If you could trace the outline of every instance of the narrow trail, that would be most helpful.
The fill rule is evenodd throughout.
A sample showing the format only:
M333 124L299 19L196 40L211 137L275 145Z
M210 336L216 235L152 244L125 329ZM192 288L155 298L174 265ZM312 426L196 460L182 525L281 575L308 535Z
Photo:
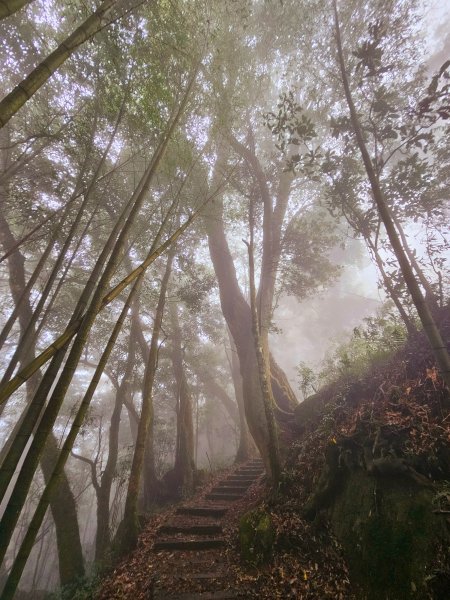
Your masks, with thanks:
M264 469L261 459L253 459L234 468L212 485L206 487L191 499L159 515L150 521L141 537L139 547L127 560L121 563L105 583L96 598L100 600L124 599L141 600L231 600L238 597L233 569L231 554L235 553L232 549L236 543L236 523L240 516L247 511L255 496L259 496Z

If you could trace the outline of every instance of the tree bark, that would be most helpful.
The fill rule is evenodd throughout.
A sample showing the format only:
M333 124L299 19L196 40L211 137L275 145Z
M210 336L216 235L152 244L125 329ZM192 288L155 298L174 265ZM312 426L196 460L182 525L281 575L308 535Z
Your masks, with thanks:
M269 443L266 470L274 488L278 483L281 472L281 465L278 438L278 434L274 414L274 401L270 379L270 366L268 352L265 353L262 343L261 326L258 316L255 281L254 254L254 207L253 200L251 200L249 213L250 231L250 242L246 244L248 248L249 268L250 304L252 320L252 331L257 360L259 380L263 402L266 420Z
M244 462L249 459L251 455L255 452L253 441L251 440L245 415L245 410L243 394L243 383L239 368L239 361L235 344L228 330L231 350L231 358L230 365L236 401L238 407L239 421L239 444L237 452L235 462Z
M0 0L0 20L5 18L13 14L31 2L33 0Z

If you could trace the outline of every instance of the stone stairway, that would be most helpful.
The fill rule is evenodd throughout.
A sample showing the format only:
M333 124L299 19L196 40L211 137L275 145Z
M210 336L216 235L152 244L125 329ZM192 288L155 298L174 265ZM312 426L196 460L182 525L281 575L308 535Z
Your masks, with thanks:
M224 600L237 598L237 591L226 589L227 565L220 551L226 544L221 521L234 501L241 499L246 493L249 487L259 479L264 471L261 459L254 459L239 468L223 480L206 495L203 503L193 506L181 506L171 518L159 528L153 548L162 561L173 563L171 580L157 581L150 597L154 600ZM175 593L169 590L176 589L177 580L188 581L201 591L186 593Z

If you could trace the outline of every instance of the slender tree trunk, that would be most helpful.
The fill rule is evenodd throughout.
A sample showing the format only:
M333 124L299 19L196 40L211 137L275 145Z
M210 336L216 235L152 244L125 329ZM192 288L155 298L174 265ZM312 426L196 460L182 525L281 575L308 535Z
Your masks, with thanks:
M33 0L0 0L0 20L5 18L13 14L31 2Z
M15 352L5 373L3 378L2 383L9 380L26 347L33 342L36 334L36 323L40 316L46 302L50 294L54 283L59 273L89 203L98 178L109 153L124 113L126 96L124 96L113 130L106 147L86 189L83 200L73 221L65 241L54 264L46 284L28 325L23 334ZM77 184L70 200L77 196L88 161L89 151L87 151L85 161L79 175ZM93 135L96 128L94 126Z
M75 309L73 317L65 332L58 338L31 363L6 384L0 385L0 403L3 402L35 372L51 358L56 357L46 372L43 383L47 388L49 382L53 383L63 359L68 343L77 333L79 337L82 327L89 327L88 322L96 316L93 312L92 305L98 304L97 313L108 304L126 287L139 276L140 272L146 268L155 258L148 258L119 284L112 289L103 299L98 297L100 288L104 288L111 275L120 256L120 248L124 248L124 242L141 206L152 181L156 170L166 151L168 144L185 109L199 69L199 64L191 78L179 107L168 126L167 131L155 152L152 160L149 165L132 197L124 208L113 229L92 272ZM102 270L110 253L110 259L98 285L94 301L92 299L89 319L83 314ZM198 214L198 210L175 232L174 237L179 237ZM161 254L174 240L170 239L157 251ZM48 395L48 389L43 389L42 394Z
M97 496L98 500L97 509L97 528L95 552L95 562L101 562L104 558L110 544L110 498L114 475L117 466L119 433L122 408L131 400L137 341L136 336L136 329L139 325L135 317L139 310L139 303L137 295L133 307L133 314L131 318L131 328L129 336L126 368L118 390L117 389L114 408L111 418L109 434L109 449L107 462L101 478L99 490Z
M171 359L176 383L177 403L177 428L174 472L181 498L193 494L194 484L194 433L192 407L192 398L183 363L182 334L179 322L177 307L175 303L170 303L170 316L172 335Z
M29 487L31 483L36 466L36 459L42 451L42 447L51 428L49 420L53 423L57 415L54 407L49 403L40 422L34 438L23 464L18 481L15 485L5 510L0 526L0 559L2 559L5 553L21 510L25 502ZM167 241L156 250L151 249L147 258L144 262L145 268L139 267L135 270L138 278L142 277L147 267L170 246L175 242L195 216L195 212L185 223L171 235ZM13 445L1 468L0 473L3 477L1 481L6 491L8 483L14 471L11 473L9 454L13 454L18 450ZM85 396L87 400L82 403L84 412L88 408L91 398L105 365L100 363L89 389ZM102 357L105 363L112 348L109 344ZM165 225L165 220L158 234L157 240L161 234L161 230ZM80 408L79 413L80 418L85 414ZM81 422L74 423L78 428L82 425ZM69 445L70 433L65 442ZM50 406L50 418L47 412ZM109 343L114 344L115 340ZM125 285L120 288L125 289ZM66 449L66 444L62 450ZM60 456L64 456L63 451ZM75 436L77 431L76 427Z
M12 567L2 595L2 600L12 600L20 580L24 568L43 520L49 504L58 487L60 478L63 472L65 464L84 420L91 401L121 329L124 321L142 278L142 274L131 290L102 355L93 377L84 396L69 432L65 440L50 478L45 488L23 540ZM93 482L98 494L98 486L94 475ZM0 526L3 527L3 519ZM10 505L8 503L7 512Z
M165 272L162 281L154 319L154 323L149 354L149 359L145 369L142 396L142 406L138 429L137 438L132 463L125 505L123 521L119 529L119 554L125 554L136 546L139 531L138 510L138 501L148 433L151 427L153 418L153 404L152 397L154 380L156 372L159 347L159 339L163 318L167 289L172 267L172 263L176 249L172 247L168 255Z
M83 558L77 517L76 504L66 474L62 473L59 487L51 505L51 510L55 525L58 551L60 581L62 586L67 585L84 575ZM17 252L8 259L10 278L13 283L11 290L14 299L21 299L18 308L18 316L21 329L26 328L32 313L29 290L25 284L24 258L20 252ZM58 454L57 443L52 433L42 455L40 463L46 483L49 478ZM40 380L40 374L36 373L34 380L28 382L27 391L28 401L32 398L34 391ZM27 361L33 359L35 354L34 342L27 347L23 359Z
M416 328L407 314L396 291L393 286L385 270L383 261L373 241L368 237L364 236L368 247L371 251L382 278L383 283L388 294L394 303L397 309L409 335L412 335L417 332Z
M73 53L77 48L92 37L106 24L106 20L117 2L117 0L104 0L98 9L66 39L18 85L0 102L0 127L3 127L10 119L40 88Z
M435 293L418 262L410 248L400 220L392 213L393 220L401 239L404 250L421 284L425 291L425 298L429 306L431 312L436 314L439 310L439 305L437 297Z
M448 388L450 388L450 359L447 349L423 295L400 240L376 172L365 143L363 134L349 84L344 60L336 0L333 1L338 58L345 95L349 110L352 125L370 184L374 199L394 253L398 261L404 279L434 354L443 379Z

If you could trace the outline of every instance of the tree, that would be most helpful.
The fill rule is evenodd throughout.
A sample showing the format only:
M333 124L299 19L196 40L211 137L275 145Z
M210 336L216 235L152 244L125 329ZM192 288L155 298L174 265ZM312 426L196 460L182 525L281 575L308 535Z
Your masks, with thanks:
M366 145L348 80L344 59L339 20L336 1L333 2L338 60L345 96L350 114L351 125L359 147L364 165L370 184L374 200L387 233L392 248L399 263L402 274L425 331L447 387L450 387L450 358L445 345L424 296L416 279L408 257L402 245L382 189L380 185L379 179Z

